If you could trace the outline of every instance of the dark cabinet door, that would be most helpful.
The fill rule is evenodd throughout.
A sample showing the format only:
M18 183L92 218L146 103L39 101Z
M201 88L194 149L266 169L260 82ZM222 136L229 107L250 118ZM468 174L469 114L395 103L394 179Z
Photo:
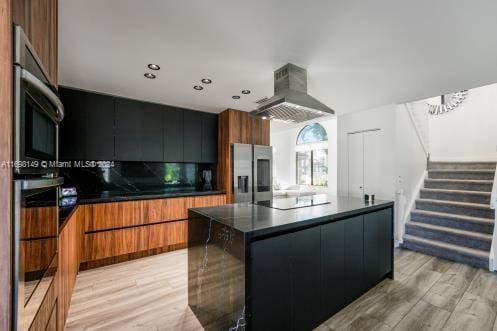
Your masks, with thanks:
M183 114L183 110L175 107L164 106L162 107L163 117L163 144L164 148L163 155L163 160L166 162L184 162L183 151L184 146L183 141L184 131Z
M215 114L203 113L202 116L202 162L209 163L217 163L218 124L218 116Z
M140 123L141 119L141 113L143 110L143 103L137 101L119 98L117 98L115 105L115 128L116 133L115 144L115 150L116 160L123 161L138 161L142 159L141 148L141 127Z
M116 136L115 149L116 159L120 161L163 161L163 147L162 114L160 106L155 104L120 98L116 98L115 117Z
M392 251L393 247L392 236L392 209L386 209L364 215L364 278L365 286L369 287L375 284L387 274L392 271Z
M293 233L291 239L291 252L292 300L293 324L293 330L311 330L318 326L321 316L321 299L320 276L321 263L320 258L321 251L320 240L320 227L315 227Z
M340 310L346 303L344 299L345 289L345 224L346 221L338 221L321 226L321 278L322 312L322 320L325 320Z
M345 287L344 285L346 302L350 302L361 294L364 288L363 281L364 266L363 245L363 216L359 216L351 218L345 220L345 234L344 238L345 242Z
M292 318L292 309L291 304L292 300L291 291L291 259L290 240L294 234L287 234L255 242L251 244L251 265L250 282L251 304L251 330L291 330Z
M105 95L76 90L60 88L61 99L66 109L67 115L61 125L60 143L61 149L60 155L62 159L93 160L114 160L114 97Z
M145 103L141 116L141 122L140 137L141 147L142 161L157 162L163 161L163 115L162 108L160 105L149 103Z
M198 163L202 162L202 114L203 113L189 110L184 110L183 117L184 115L184 130L183 134L184 144L184 162Z
M69 89L60 88L59 91L61 100L65 107L65 117L60 126L59 141L59 158L62 160L85 160L86 157L84 149L85 143L85 111L82 104L82 97L81 92Z

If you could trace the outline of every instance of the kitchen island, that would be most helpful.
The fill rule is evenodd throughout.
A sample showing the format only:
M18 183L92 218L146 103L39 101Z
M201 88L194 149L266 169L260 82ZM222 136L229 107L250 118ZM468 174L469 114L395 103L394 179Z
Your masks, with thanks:
M212 207L190 209L188 227L188 301L190 307L206 330L311 330L330 317L386 277L393 278L393 202L387 201L366 202L362 199L346 197L320 196L280 199L255 204L243 203Z

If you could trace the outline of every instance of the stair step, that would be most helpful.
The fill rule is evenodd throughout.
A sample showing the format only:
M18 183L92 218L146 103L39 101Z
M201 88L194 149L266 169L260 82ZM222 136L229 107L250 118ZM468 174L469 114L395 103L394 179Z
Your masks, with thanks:
M475 217L446 213L415 209L411 213L411 220L413 221L436 225L454 228L483 233L492 234L494 226L494 220L492 219Z
M488 192L492 191L493 180L464 180L456 179L458 180L450 179L432 179L428 178L430 179L425 179L425 188L441 189L458 190L473 191Z
M428 169L431 170L437 170L444 169L448 170L450 169L454 170L461 169L478 169L485 170L483 169L492 170L496 170L496 162L430 162Z
M483 204L490 204L491 192L472 191L458 190L438 189L434 189L424 188L420 192L420 196L422 199L445 200L464 202L476 203Z
M491 205L482 204L478 204L465 202L445 201L441 200L423 199L416 199L416 209L423 210L461 215L493 219L495 218L495 211L489 207Z
M488 270L489 257L489 253L485 251L454 245L449 243L441 242L436 240L426 239L411 235L404 235L404 241L402 245L405 248L421 252L427 254L470 265Z
M492 240L492 235L488 234L441 226L412 221L411 221L406 224L406 234L428 239L441 241L452 244L486 251L490 251Z
M487 169L482 170L480 169L460 169L454 170L450 169L428 170L428 177L432 179L452 179L475 180L493 180L495 175L495 167L493 170Z

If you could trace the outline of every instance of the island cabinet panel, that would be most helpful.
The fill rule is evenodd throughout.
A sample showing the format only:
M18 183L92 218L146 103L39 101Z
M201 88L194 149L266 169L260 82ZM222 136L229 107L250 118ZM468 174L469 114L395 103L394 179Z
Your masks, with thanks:
M263 240L255 242L251 245L251 260L252 262L250 290L252 294L251 299L251 314L252 330L291 330L292 321L290 317L292 313L291 270L291 254L290 241L292 238L292 234L285 234L269 240Z
M363 215L345 220L345 230L344 234L345 250L346 253L344 270L345 276L345 285L344 283L345 293L344 298L348 303L360 295L363 290L364 266L364 250L363 227Z
M321 268L322 314L321 318L325 319L340 310L345 303L345 221L338 221L321 226Z
M253 242L252 247L252 265L251 280L252 302L252 330L259 330L268 329L273 330L304 330L311 329L317 325L321 317L320 288L320 262L318 258L320 254L320 227L316 227L264 240Z
M392 263L392 255L390 247L394 243L391 234L393 232L391 219L392 217L392 209L387 209L374 213L364 215L364 278L365 286L368 287L372 286L384 275L389 272L390 267Z

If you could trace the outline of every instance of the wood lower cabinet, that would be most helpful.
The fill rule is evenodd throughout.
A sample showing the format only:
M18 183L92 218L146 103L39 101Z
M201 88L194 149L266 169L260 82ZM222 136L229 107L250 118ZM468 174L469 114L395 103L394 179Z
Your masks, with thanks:
M57 271L58 294L57 304L58 308L57 324L59 330L63 330L68 313L70 302L79 268L79 255L80 243L82 236L80 224L84 221L82 208L78 205L66 223L59 235L58 272Z
M120 262L129 259L145 256L137 253L142 252L151 252L149 254L187 247L187 222L189 208L213 206L226 204L226 194L202 196L170 198L94 204L80 206L84 211L82 226L84 234L80 257L80 261L85 263L84 268ZM101 264L88 262L109 259Z
M30 327L29 326L29 331L55 331L54 324L54 313L57 319L57 280L58 279L54 278L43 300L33 321Z

